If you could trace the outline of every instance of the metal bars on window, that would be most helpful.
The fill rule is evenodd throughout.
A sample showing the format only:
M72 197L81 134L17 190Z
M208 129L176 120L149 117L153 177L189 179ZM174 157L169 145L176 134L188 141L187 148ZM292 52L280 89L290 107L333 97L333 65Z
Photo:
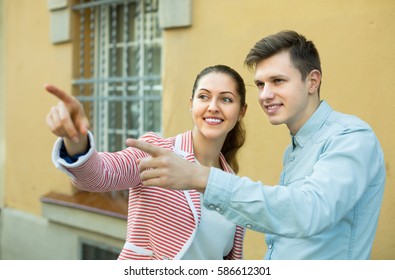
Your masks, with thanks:
M112 0L86 1L81 0L73 8L79 20L78 69L78 77L74 78L75 95L83 104L90 119L91 129L94 133L97 151L117 151L125 147L125 140L129 137L137 138L147 131L153 131L161 135L161 96L162 90L160 74L161 68L161 31L158 21L158 0Z

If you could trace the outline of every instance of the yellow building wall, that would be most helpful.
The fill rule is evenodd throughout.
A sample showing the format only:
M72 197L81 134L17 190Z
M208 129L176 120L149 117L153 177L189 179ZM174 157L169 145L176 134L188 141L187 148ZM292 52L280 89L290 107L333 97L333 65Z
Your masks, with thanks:
M5 93L3 88L4 82L4 57L5 57L3 48L4 36L3 32L4 28L4 17L3 0L0 0L0 208L4 206L4 196L5 184L5 171L4 173L5 167L6 154L5 139L5 108L6 110L5 101Z
M54 83L68 91L71 87L71 44L53 45L50 41L50 18L46 0L34 1L23 0L19 1L4 1L6 21L5 44L5 84L4 88L6 95L6 139L7 161L5 171L6 190L4 195L6 207L13 208L39 215L41 210L40 197L51 190L57 190L61 192L69 192L71 188L68 179L55 169L51 161L51 147L56 138L49 131L45 123L45 116L51 107L58 102L43 90L43 85L48 82Z
M163 40L163 130L166 137L191 128L188 101L195 76L204 67L218 63L226 64L238 70L243 76L247 84L249 108L245 120L247 131L247 142L240 155L240 175L263 181L267 184L276 184L279 178L283 151L290 140L285 126L271 126L256 101L257 95L253 82L253 75L243 65L244 57L256 41L267 35L283 29L294 29L312 39L320 51L323 70L323 83L320 95L337 110L357 115L372 125L383 147L387 165L387 181L385 195L376 238L372 254L372 259L395 259L395 209L394 173L395 153L391 144L395 143L395 132L392 128L395 118L395 101L392 93L395 87L395 51L395 2L391 0L328 1L250 0L246 1L230 0L192 0L192 27L165 30ZM50 21L47 0L2 0L5 17L3 51L3 93L6 104L5 117L5 135L6 161L4 171L4 189L2 193L5 206L41 216L40 197L51 190L66 193L71 193L69 181L64 174L56 170L51 163L51 150L55 138L46 127L45 118L49 108L58 102L43 90L43 85L49 81L70 92L72 76L72 42L54 45L50 41ZM262 234L248 231L246 239L246 259L262 259L264 243Z

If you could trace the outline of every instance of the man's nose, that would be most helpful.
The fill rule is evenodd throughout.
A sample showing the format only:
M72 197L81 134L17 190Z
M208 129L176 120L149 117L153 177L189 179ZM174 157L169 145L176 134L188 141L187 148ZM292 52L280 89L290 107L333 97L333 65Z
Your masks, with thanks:
M263 101L266 100L272 99L274 96L274 91L271 89L270 85L266 84L262 90L260 91L259 95L259 99Z

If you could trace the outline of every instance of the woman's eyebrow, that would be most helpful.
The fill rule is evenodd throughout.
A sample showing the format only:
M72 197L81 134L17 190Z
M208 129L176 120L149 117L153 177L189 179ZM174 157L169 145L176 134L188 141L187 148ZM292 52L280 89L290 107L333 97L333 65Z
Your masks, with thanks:
M220 94L230 94L235 95L232 91L221 91ZM211 91L205 88L199 88L198 91L205 91L209 93L211 93Z

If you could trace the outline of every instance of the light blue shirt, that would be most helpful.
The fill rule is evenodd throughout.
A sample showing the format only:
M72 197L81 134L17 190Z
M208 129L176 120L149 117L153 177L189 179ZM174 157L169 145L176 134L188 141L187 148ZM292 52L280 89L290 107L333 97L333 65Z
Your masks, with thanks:
M204 197L204 204L210 209L217 211L236 224L265 233L267 248L265 259L369 259L378 221L385 184L385 165L382 149L372 129L357 117L336 112L324 100L316 111L292 139L292 144L286 149L283 160L283 168L279 185L269 186L259 182L254 182L247 178L243 178L212 168L210 174Z

